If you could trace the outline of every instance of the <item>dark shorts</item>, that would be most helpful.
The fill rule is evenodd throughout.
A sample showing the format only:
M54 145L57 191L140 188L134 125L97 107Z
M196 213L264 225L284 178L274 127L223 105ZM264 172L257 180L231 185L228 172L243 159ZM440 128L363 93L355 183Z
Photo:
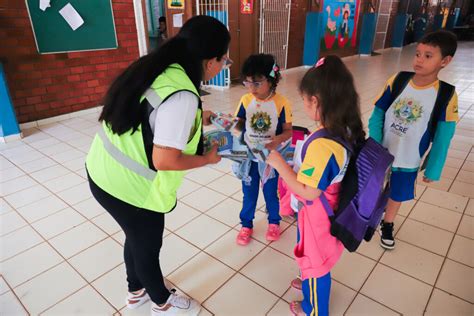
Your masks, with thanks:
M415 195L415 185L417 177L418 171L411 172L397 171L392 171L390 179L390 198L395 201L400 202L408 201L414 199Z

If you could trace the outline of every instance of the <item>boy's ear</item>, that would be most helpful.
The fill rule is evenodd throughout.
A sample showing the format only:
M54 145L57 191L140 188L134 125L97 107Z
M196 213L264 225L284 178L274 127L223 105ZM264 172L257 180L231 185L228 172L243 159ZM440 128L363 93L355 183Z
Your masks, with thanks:
M441 66L444 68L445 67L452 61L453 57L454 56L447 56L443 58L441 62Z

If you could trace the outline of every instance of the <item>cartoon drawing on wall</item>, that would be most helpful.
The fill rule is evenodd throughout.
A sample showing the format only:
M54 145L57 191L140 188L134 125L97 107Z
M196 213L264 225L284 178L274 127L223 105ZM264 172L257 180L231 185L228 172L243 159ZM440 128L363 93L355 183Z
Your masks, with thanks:
M240 8L241 14L252 14L253 12L253 0L241 0L241 6Z
M184 1L182 0L168 0L168 8L171 9L184 9Z
M323 31L321 42L321 49L324 51L347 47L355 47L356 43L357 27L359 11L359 0L326 0L323 21L324 33ZM337 46L336 43L336 38L337 40Z

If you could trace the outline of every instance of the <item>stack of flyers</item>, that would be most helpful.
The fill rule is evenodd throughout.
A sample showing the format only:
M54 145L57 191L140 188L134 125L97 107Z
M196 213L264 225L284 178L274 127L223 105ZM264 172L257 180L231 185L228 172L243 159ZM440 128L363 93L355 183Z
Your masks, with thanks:
M240 141L238 137L234 136L231 132L227 131L214 130L204 133L204 145L207 152L215 143L218 147L218 154L225 158L227 158L236 161L241 161L248 158L248 147Z
M238 123L239 119L229 114L226 114L218 112L216 113L217 117L211 117L211 123L221 130L228 131L235 127L236 124Z

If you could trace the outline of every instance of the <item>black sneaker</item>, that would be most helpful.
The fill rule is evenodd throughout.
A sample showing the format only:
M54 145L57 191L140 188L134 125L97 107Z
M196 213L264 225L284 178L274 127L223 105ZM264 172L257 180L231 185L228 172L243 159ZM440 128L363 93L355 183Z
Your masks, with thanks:
M380 243L383 248L390 250L394 249L395 243L393 235L394 225L394 223L387 223L383 221L381 223L380 233L381 235L381 241Z

